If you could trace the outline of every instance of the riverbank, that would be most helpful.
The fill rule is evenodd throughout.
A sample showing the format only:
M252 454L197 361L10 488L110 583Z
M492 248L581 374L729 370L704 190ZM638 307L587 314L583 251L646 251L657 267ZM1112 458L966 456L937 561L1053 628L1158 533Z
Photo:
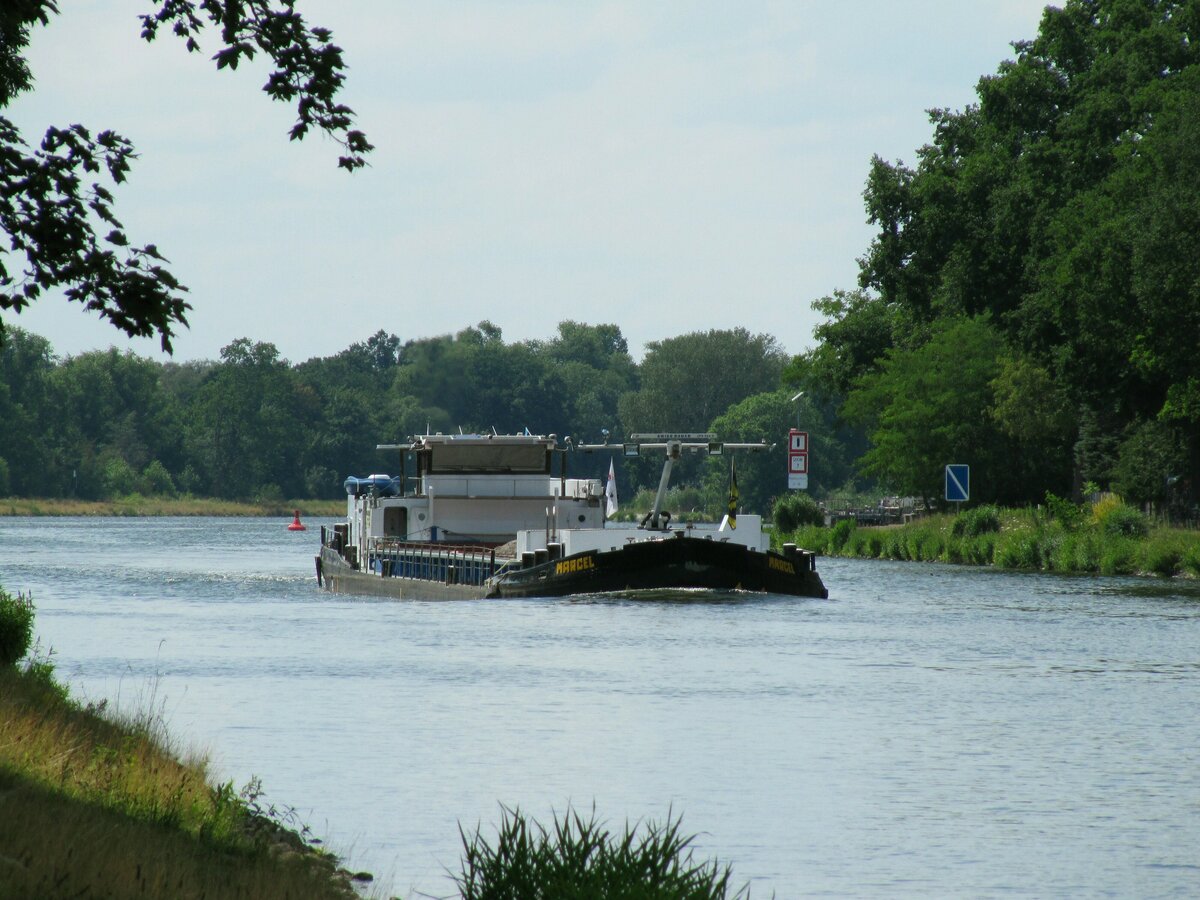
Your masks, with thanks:
M147 497L135 494L113 500L91 501L62 498L22 498L12 497L0 499L0 516L139 517L143 516L226 517L292 517L297 509L302 517L339 517L345 514L345 500L291 500L266 503L245 502L187 496L177 497Z
M928 561L1077 574L1182 576L1200 578L1200 531L1153 525L1136 511L1118 502L1076 505L1063 501L1025 510L1003 510L992 507L977 507L956 515L935 515L901 526L860 527L848 519L831 527L809 526L772 536L776 546L788 541L823 555L871 559Z
M212 785L206 759L179 753L168 740L160 718L149 712L132 719L110 715L103 704L80 706L54 678L49 661L36 659L24 666L0 667L0 897L80 897L265 898L303 897L318 900L347 900L360 896L353 886L370 878L341 870L339 861L289 815L264 802L256 780L238 793L231 784Z

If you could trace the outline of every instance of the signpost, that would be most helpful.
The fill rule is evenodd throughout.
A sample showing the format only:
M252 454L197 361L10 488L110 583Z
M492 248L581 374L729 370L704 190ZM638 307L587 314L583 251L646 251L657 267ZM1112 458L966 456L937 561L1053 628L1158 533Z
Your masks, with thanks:
M807 432L792 428L789 432L788 467L788 486L790 490L806 490L808 486L809 460L809 436Z
M969 464L948 464L945 468L945 500L960 503L970 500Z

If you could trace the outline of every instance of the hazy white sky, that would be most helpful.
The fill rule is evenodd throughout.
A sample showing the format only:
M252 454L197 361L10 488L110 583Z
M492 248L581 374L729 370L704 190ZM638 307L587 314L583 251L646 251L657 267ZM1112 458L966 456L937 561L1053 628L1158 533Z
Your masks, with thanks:
M871 154L910 162L931 133L925 110L972 103L975 83L1012 55L1010 41L1035 37L1044 0L795 0L723 2L411 2L407 0L300 0L308 20L331 28L351 67L343 97L376 147L369 168L350 176L335 167L339 146L318 135L289 144L292 110L261 93L265 67L215 72L208 53L190 55L167 33L150 46L140 40L137 16L151 0L70 0L49 27L36 31L30 57L38 88L6 111L34 144L48 124L115 128L135 143L141 155L115 207L133 242L155 242L191 292L190 327L176 339L175 359L217 358L221 347L239 337L272 342L292 362L335 353L383 328L406 339L456 331L486 318L501 327L506 341L550 337L561 319L617 323L639 358L645 343L691 331L739 326L772 334L792 353L812 345L813 299L856 284L857 262L871 240L861 196ZM157 340L131 341L75 304L45 296L22 316L5 320L46 336L61 356L112 345L159 357Z

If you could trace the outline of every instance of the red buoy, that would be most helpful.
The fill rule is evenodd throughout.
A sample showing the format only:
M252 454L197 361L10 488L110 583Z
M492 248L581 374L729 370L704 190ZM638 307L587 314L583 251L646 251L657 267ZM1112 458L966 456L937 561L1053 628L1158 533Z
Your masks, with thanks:
M300 522L299 510L295 510L294 520L288 527L288 531L305 531L307 527Z

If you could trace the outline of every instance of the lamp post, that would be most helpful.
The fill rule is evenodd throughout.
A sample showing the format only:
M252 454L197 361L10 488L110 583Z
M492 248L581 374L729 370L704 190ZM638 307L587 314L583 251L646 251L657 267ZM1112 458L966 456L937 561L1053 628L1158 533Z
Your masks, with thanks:
M798 401L805 396L806 391L801 391L791 397L791 402L797 403L797 428L799 431L800 425L800 406Z

